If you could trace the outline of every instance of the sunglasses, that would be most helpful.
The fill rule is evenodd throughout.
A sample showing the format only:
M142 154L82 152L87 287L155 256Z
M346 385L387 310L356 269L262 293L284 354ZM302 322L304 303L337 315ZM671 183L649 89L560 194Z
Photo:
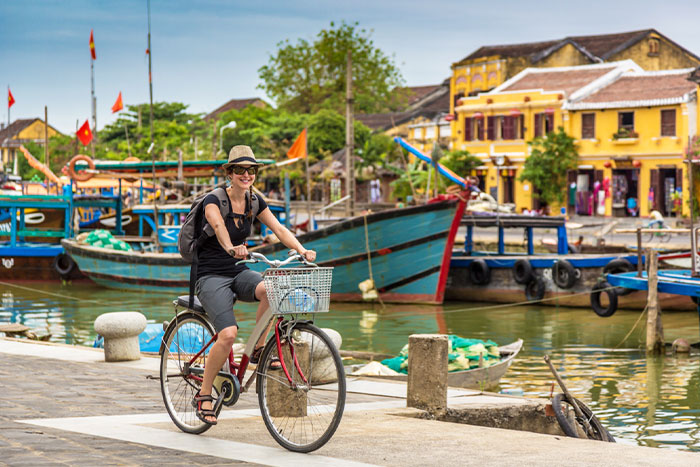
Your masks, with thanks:
M246 173L246 172L250 175L256 175L258 170L258 166L243 167L245 166L232 166L230 169L234 174L238 175L242 175Z

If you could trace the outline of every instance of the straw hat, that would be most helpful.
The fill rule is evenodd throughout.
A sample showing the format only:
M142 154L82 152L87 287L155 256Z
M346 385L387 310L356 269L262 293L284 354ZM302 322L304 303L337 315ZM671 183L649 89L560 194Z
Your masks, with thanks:
M225 170L234 165L247 166L259 166L264 164L258 163L252 150L249 146L243 145L236 145L230 149L227 163L223 164L222 167Z

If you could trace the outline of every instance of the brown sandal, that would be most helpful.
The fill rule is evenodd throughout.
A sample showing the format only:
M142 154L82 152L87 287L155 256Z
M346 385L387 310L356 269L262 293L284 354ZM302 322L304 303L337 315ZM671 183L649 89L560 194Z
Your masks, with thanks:
M217 425L217 416L216 412L212 409L202 409L202 402L209 402L214 403L214 398L210 395L200 395L199 390L195 395L193 401L193 405L196 409L195 413L198 419L210 425ZM208 417L212 417L215 419L213 421L205 419Z
M259 347L255 348L250 357L249 361L253 364L257 365L261 356L264 346ZM277 370L282 368L281 362L278 357L274 357L270 359L269 365L269 369Z

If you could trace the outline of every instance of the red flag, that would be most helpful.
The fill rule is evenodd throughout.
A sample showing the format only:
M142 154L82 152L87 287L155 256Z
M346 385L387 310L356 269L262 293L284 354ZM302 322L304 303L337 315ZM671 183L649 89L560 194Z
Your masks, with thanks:
M91 143L93 136L87 119L82 126L81 126L76 135L82 144L86 146Z
M8 110L15 102L15 100L8 86Z
M95 45L94 41L93 30L91 30L90 39L89 46L90 44L90 49L92 60L96 60L96 56Z
M117 99L112 107L112 113L115 113L123 109L122 93L120 91Z
M297 138L287 153L287 155L290 159L299 158L303 158L307 157L307 146L306 142L307 138L307 130L305 127L304 129Z

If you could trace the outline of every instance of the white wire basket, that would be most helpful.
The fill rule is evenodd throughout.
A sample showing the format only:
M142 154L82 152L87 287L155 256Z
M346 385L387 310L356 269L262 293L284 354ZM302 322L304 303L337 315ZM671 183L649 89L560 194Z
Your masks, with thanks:
M329 312L330 296L333 267L307 268L267 269L263 275L267 296L273 313L280 314Z

